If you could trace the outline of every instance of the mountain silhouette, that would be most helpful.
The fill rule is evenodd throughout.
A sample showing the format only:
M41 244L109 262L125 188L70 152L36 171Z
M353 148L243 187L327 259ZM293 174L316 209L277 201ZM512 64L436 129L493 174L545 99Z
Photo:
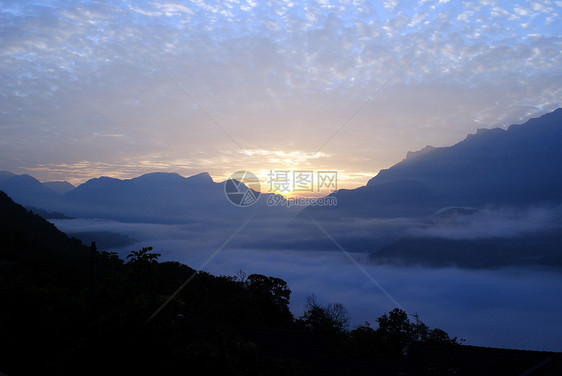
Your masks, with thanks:
M562 204L562 114L562 108L520 125L512 125L506 130L500 128L481 129L455 145L447 147L427 147L417 152L409 152L407 158L387 169L382 170L363 187L350 190L340 190L332 194L337 197L338 203L336 207L312 207L305 209L309 214L321 219L353 217L371 218L411 216L426 216L441 208L494 205L509 205L522 206L540 204Z
M0 190L5 192L17 202L27 206L33 206L41 208L48 207L52 207L55 203L60 195L51 189L44 185L39 181L30 175L26 174L18 175L3 170L0 174Z
M268 207L266 194L253 205L242 208L231 203L225 192L225 182L214 182L210 175L206 172L187 177L174 173L154 172L130 179L120 179L105 177L91 179L63 195L58 206L58 211L75 217L86 218L101 218L132 222L177 223L204 223L217 226L227 223L240 222L259 210L262 218L270 216L281 217L292 216L295 211L282 207ZM248 191L248 187L240 183Z
M268 198L274 194L254 191L260 187L252 184L253 190L243 183L237 182L238 186L246 195L244 199L236 202L226 188L228 180L224 182L215 182L206 171L189 177L184 177L176 173L158 172L150 173L130 179L121 179L106 177L93 178L61 195L49 189L28 175L17 175L6 172L2 175L9 184L0 185L6 187L6 192L18 198L15 201L52 220L69 218L109 220L130 223L144 223L184 225L182 235L187 237L197 244L214 245L221 239L228 238L235 230L238 234L229 244L234 247L251 241L263 244L264 240L273 229L286 226L295 216L301 208L282 205L268 206ZM114 246L128 241L116 241L118 235L123 235L109 228L103 236L108 242L100 242L100 246ZM78 238L89 241L92 236L100 234L96 228L91 234L69 228L68 231L75 232Z
M513 125L507 128L481 129L455 145L447 147L427 147L417 152L409 152L404 160L381 172L370 180L367 185L356 189L335 191L332 195L337 198L337 206L312 206L305 208L288 227L278 242L271 240L271 247L298 248L317 249L336 249L317 226L321 226L349 251L372 252L375 262L392 262L401 264L456 265L472 267L487 267L530 263L551 265L560 264L560 256L554 248L562 227L562 168L562 108L536 119L532 119L521 125ZM461 214L468 218L467 222L447 227L434 223L436 212L440 217ZM447 239L447 231L461 231L475 231L474 239ZM492 208L498 213L493 219L466 215L474 212L477 208ZM535 207L548 211L547 219L527 218ZM493 252L484 261L476 262L477 249L481 252ZM432 228L437 226L435 231L420 231L411 233L412 228ZM517 226L513 231L505 231L508 226ZM509 252L519 240L516 252ZM512 208L512 212L504 213L502 208ZM494 238L495 228L502 231ZM430 235L438 238L427 240ZM455 249L464 251L456 254ZM537 220L536 226L531 226Z
M472 249L463 243L468 239L447 239L446 231L459 231L459 228L446 227L424 232L416 229L435 227L435 213L469 214L484 208L518 208L524 211L529 208L540 207L554 210L546 222L539 218L537 226L500 234L496 238L535 237L528 244L540 242L539 228L544 225L549 244L536 246L551 255L541 260L554 260L558 257L550 252L553 239L558 239L548 231L558 231L561 223L562 189L562 108L520 125L512 125L506 128L480 129L457 144L446 147L428 146L417 152L408 152L405 159L376 175L365 186L350 190L342 189L331 194L337 199L337 206L308 206L284 229L285 224L295 216L301 207L267 206L269 194L259 195L241 182L215 182L207 172L187 177L174 173L154 172L130 179L102 177L92 179L61 195L59 189L49 189L54 184L42 184L31 176L0 172L0 187L22 204L79 218L99 218L130 222L175 223L201 224L203 229L220 228L227 232L259 211L259 236L247 236L243 244L249 247L287 249L331 249L335 247L318 226L322 227L348 250L375 253L385 246L384 259L391 260L393 254L408 255L413 240L430 236L440 236L449 241L427 242L428 247L441 247L444 253L452 247ZM526 222L525 214L509 214L505 219L472 217L465 227L475 231L489 226L485 236L489 240L491 231ZM497 240L481 244L508 249L510 243ZM495 257L489 264L500 264L510 258ZM58 188L71 188L65 184L57 184ZM521 250L522 259L531 257ZM453 264L456 256L447 254ZM278 231L267 238L273 228ZM233 204L233 197L240 199Z
M424 185L449 205L512 204L516 205L543 202L560 202L562 198L562 147L562 108L538 118L532 119L521 125L512 125L506 130L500 128L490 129L481 129L461 142L451 147L434 148L430 147L416 153L409 153L406 159L388 169L382 171L368 182L367 187L373 187L406 180L414 180Z
M191 177L185 178L175 173L163 173L159 172L143 175L136 178L123 180L109 177L103 177L91 179L77 187L63 196L64 211L74 216L105 218L129 221L136 221L176 222L183 218L189 218L201 220L217 210L228 210L228 202L225 197L221 184L214 183L207 173L199 174Z
M460 240L434 237L429 238L419 237L404 237L389 245L383 247L370 255L370 260L378 264L391 264L403 266L411 266L415 265L441 267L488 268L496 268L502 266L546 266L562 268L562 250L560 246L562 239L562 231L556 230L538 232L524 236L507 238L499 237L476 239L464 239Z
M50 182L46 182L42 183L43 185L44 186L59 194L60 195L62 195L74 189L76 187L70 183L66 181L48 181Z

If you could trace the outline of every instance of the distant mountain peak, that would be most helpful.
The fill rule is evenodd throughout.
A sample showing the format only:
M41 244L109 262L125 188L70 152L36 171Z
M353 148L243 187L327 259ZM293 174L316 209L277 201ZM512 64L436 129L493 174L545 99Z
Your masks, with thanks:
M506 129L498 128L478 128L474 134L469 134L466 136L465 141L467 140L476 139L480 139L484 137L494 136L504 134L508 131Z
M152 183L174 183L183 181L185 178L180 175L176 173L164 172L153 172L147 173L142 175L135 178L128 179L133 182Z
M212 179L208 172L204 172L194 175L188 177L184 177L177 173L173 172L151 172L153 173L148 173L135 178L129 180L136 182L149 183L178 183L182 182L201 183L213 183Z
M2 172L0 175L0 190L4 191L16 201L28 205L39 207L43 207L57 198L58 194L44 185L32 176L27 174L16 175L9 172Z
M178 177L183 178L182 176L177 173L173 172L150 172L152 173L147 173L140 176L135 179L139 179L142 178L161 177Z
M103 181L121 181L120 179L107 176L100 176L100 177L89 179L86 183L90 182Z
M431 184L435 182L446 183L456 181L460 183L464 176L468 178L467 184L473 186L479 181L483 187L489 187L489 183L513 180L521 184L526 178L528 182L538 179L546 184L548 180L557 181L561 179L559 171L549 174L544 171L548 169L553 170L555 161L562 157L559 145L562 138L562 108L536 118L532 118L522 124L515 124L505 128L481 128L461 141L451 146L441 147L428 147L416 152L408 152L406 159L387 169L383 169L366 184L369 186L405 178L425 181ZM466 183L454 188L451 184L449 192L454 193L457 188L466 188ZM504 185L505 189L511 190L515 184ZM487 171L488 182L481 180ZM499 179L500 174L503 178Z
M205 183L214 183L213 179L212 178L208 172L204 172L188 177L187 179L192 182Z
M406 155L406 159L409 160L418 157L434 150L438 148L430 145L426 145L424 148L418 151L408 151Z
M3 181L15 176L17 175L13 173L8 171L0 171L0 181Z
M44 182L43 184L44 186L61 195L62 195L74 189L76 187L70 183L66 181L50 181L48 182Z

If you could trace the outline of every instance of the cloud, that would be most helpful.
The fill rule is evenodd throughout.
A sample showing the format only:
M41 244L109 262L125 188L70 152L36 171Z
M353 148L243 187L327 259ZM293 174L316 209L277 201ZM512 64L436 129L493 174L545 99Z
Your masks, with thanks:
M534 208L520 209L508 208L476 210L468 212L459 212L455 214L450 211L444 213L452 213L445 216L438 214L434 217L431 224L413 227L408 231L411 235L423 237L434 237L458 240L467 239L498 238L507 238L520 237L526 234L545 231L560 227L561 208L550 208L532 207Z
M431 327L440 327L452 335L467 339L467 344L474 345L541 350L562 351L559 340L562 330L558 313L562 307L558 294L562 278L559 273L528 269L502 269L490 271L480 271L450 268L444 269L402 268L386 266L375 266L365 263L365 254L352 253L353 257L409 312L419 314L421 319ZM352 320L352 327L367 321L376 326L375 319L394 308L392 302L343 254L335 249L331 252L279 250L241 249L231 244L206 264L205 270L217 275L235 275L238 270L275 276L285 279L292 291L291 308L296 316L302 315L307 295L314 293L322 303L340 302L348 309ZM116 250L123 256L143 246L154 246L156 251L162 254L162 260L180 261L196 268L205 263L214 252L230 234L216 230L204 234L212 241L198 241L193 235L202 231L193 225L168 225L130 224L105 221L74 220L70 221L55 221L59 227L66 231L116 231L140 240L139 244Z
M165 155L172 161L190 160L194 170L208 170L215 175L238 169L241 161L234 145L171 80L150 61L153 57L244 149L313 152L367 100L413 53L415 57L380 93L376 95L322 151L331 157L315 160L331 168L352 173L380 170L400 160L406 151L432 144L440 147L457 141L478 127L518 122L558 107L561 101L559 67L562 62L559 33L556 27L561 7L556 3L543 8L537 2L521 5L529 15L517 15L513 5L490 1L476 6L451 2L408 4L390 1L379 7L362 1L345 4L323 1L307 5L278 1L263 3L246 1L218 4L201 1L185 4L178 2L92 5L86 2L58 3L4 7L0 15L3 50L0 57L3 76L0 93L1 168L26 173L38 167L80 163L126 165L123 160L146 160L143 155ZM258 153L253 161L243 160L248 165L268 169ZM514 15L525 21L527 30L509 18ZM221 154L221 164L207 164ZM92 177L86 169L80 180Z
M452 335L467 338L467 344L516 348L560 350L559 337L562 331L556 312L562 307L556 297L556 287L562 282L558 274L519 270L509 270L497 272L465 271L454 269L405 269L362 265L408 312L418 312L422 320L432 327L441 327ZM227 249L209 263L207 269L216 274L234 275L239 268L249 273L258 273L277 276L287 280L292 291L292 310L297 316L303 313L306 296L313 293L324 303L341 302L349 310L352 320L352 326L368 321L375 325L375 318L392 309L393 305L370 280L342 254L337 252L304 252ZM181 246L165 243L156 244L158 249L176 250L171 257L185 261L192 265L200 265L210 253L188 254L180 252ZM362 255L353 254L360 260Z

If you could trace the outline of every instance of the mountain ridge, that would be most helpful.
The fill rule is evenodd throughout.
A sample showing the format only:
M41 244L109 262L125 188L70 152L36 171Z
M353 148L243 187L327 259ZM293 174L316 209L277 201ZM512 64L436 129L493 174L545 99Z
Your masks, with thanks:
M67 181L48 181L42 183L43 185L44 186L50 189L56 193L60 195L62 195L74 189L76 187Z
M459 199L467 198L470 204L486 204L486 200L496 203L501 202L512 204L521 199L531 201L562 200L562 177L557 166L562 165L562 150L559 146L562 142L562 108L535 119L531 119L523 124L513 124L506 129L494 128L484 131L480 130L454 145L446 147L427 147L417 152L410 153L409 157L387 169L382 170L367 183L367 187L407 179L421 181L442 197L450 196ZM462 203L452 202L459 207Z
M331 194L337 198L337 206L311 206L304 208L290 226L265 242L262 237L247 237L245 244L257 248L304 249L324 249L331 246L316 224L310 222L309 215L351 251L372 252L389 245L405 236L411 228L431 225L431 216L443 208L527 208L536 206L551 207L562 206L562 128L562 108L535 119L503 128L480 129L454 145L443 147L428 146L417 152L409 152L405 159L376 175L364 186L353 189L341 189ZM10 173L0 174L0 190L7 181L22 180L48 191L55 200L44 200L45 205L23 203L31 206L80 218L98 218L129 222L202 224L205 229L237 226L259 209L262 215L261 224L265 229L269 220L279 228L282 221L274 221L280 218L290 220L301 208L272 207L267 205L267 193L251 207L239 208L228 201L224 182L216 183L206 171L186 178L176 173L155 172L124 180L104 176L91 179L61 196L49 190L30 176L14 176ZM504 218L510 224L514 218Z
M445 208L466 208L485 209L494 214L489 217L473 216L465 225L478 238L485 229L486 236L497 227L498 231L507 226L518 226L522 223L536 221L537 227L525 233L511 231L510 241L480 242L486 246L501 247L504 255L516 241L511 238L522 236L529 244L545 250L550 256L533 261L534 264L560 262L559 256L552 253L552 241L545 235L543 244L538 233L541 225L562 229L560 213L562 204L562 108L521 124L510 125L507 129L495 128L480 130L457 143L447 147L426 147L419 151L408 153L406 158L375 176L364 186L353 189L342 189L330 194L337 199L337 205L330 207L311 206L304 209L289 227L281 242L272 241L272 248L279 244L287 249L305 242L310 249L331 249L318 225L331 235L348 251L373 253L373 260L377 259L377 250L384 249L378 261L391 259L394 255L404 265L411 261L441 266L445 263L419 255L409 261L413 239L421 239L428 245L417 249L430 249L432 245L443 247L434 253L448 257L447 262L453 264L460 254L451 253L450 247L462 248L470 252L469 240L426 241L423 229L435 227L434 215ZM499 266L516 263L523 264L527 255L520 251L520 258L498 256L485 263L470 262L460 259L458 264L475 267ZM535 209L549 213L546 219L533 215Z

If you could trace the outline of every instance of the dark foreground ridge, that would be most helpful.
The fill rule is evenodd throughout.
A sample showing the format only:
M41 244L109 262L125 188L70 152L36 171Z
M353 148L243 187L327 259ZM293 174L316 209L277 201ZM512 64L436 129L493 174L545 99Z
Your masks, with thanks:
M302 316L296 319L289 310L290 290L286 282L278 278L240 272L236 277L214 276L175 262L158 262L159 255L149 247L133 252L124 261L114 253L98 251L94 243L89 247L59 231L55 226L17 204L0 190L0 330L4 346L0 354L0 372L9 375L48 374L66 375L85 374L163 374L294 375L443 375L447 374L468 375L547 375L560 373L561 353L481 348L463 345L440 329L431 329L421 322L411 323L406 312L396 309L378 318L376 330L367 324L348 330L349 317L341 304L320 305L312 295ZM150 321L145 321L190 277L192 281Z

